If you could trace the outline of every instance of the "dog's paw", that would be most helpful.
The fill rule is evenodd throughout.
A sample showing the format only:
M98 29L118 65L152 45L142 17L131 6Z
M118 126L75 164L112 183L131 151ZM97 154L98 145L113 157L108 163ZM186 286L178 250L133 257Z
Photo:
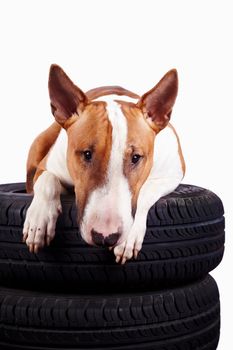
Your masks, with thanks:
M23 240L27 245L31 253L37 253L39 249L44 247L46 245L48 246L55 235L55 230L57 218L62 211L60 199L48 202L42 199L34 198L27 212L27 213L23 229Z
M142 247L142 245L144 238L146 229L147 228L143 227L140 228L135 226L137 225L133 225L128 237L127 240L122 243L118 245L114 248L114 253L116 258L116 262L118 263L125 264L126 261L131 259L133 256L135 260L136 259Z

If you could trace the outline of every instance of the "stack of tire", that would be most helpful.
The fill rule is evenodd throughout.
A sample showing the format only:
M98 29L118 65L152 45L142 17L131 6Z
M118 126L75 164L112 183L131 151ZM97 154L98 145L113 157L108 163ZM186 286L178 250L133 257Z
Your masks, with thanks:
M116 263L113 253L103 248L89 246L81 239L76 221L76 209L73 194L62 197L63 212L57 223L56 236L50 247L42 249L38 254L31 254L22 240L22 228L26 212L32 199L31 195L25 193L25 184L0 185L0 349L49 350L61 349L98 350L216 350L218 344L220 329L220 308L218 288L215 281L208 273L220 263L224 249L224 213L222 203L218 196L206 189L189 185L181 185L171 194L160 199L148 212L147 230L142 250L137 259L129 261L123 266Z

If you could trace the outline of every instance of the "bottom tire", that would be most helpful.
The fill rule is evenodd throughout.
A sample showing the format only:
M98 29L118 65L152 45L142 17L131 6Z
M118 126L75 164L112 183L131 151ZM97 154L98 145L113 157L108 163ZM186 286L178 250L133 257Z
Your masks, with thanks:
M174 288L130 294L125 293L119 294L92 294L86 295L56 294L5 288L0 287L0 349L49 350L55 349L60 350L76 349L83 350L91 349L98 350L215 350L218 344L220 324L220 309L218 288L213 278L209 275L201 280Z

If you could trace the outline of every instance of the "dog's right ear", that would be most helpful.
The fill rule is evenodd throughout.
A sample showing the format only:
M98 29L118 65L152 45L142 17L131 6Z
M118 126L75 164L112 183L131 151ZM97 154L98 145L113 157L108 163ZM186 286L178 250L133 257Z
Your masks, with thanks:
M165 75L159 82L156 86L142 96L137 105L143 112L149 124L156 133L166 127L169 122L173 106L175 102L178 90L178 77L177 72L174 68L165 74Z
M79 113L85 106L89 102L87 97L82 90L77 87L70 79L62 69L62 68L57 65L53 64L50 69L48 85L52 112L57 122L63 126L67 119L71 117L75 113Z

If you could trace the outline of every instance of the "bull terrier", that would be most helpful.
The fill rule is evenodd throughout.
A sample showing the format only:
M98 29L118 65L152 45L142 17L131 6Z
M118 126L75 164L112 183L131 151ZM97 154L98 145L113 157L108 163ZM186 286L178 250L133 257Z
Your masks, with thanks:
M178 88L178 77L175 69L168 72L155 87L141 96L118 86L109 86L93 89L85 93L73 83L63 70L57 65L51 65L48 86L54 123L34 140L29 152L27 164L27 193L35 193L32 202L27 212L23 230L23 238L32 253L49 244L55 235L56 221L62 210L60 197L70 186L74 189L78 211L77 218L82 238L89 244L113 249L117 262L124 263L132 257L136 258L141 249L146 229L147 215L150 208L158 199L176 189L184 176L185 165L178 136L173 126L169 123Z

